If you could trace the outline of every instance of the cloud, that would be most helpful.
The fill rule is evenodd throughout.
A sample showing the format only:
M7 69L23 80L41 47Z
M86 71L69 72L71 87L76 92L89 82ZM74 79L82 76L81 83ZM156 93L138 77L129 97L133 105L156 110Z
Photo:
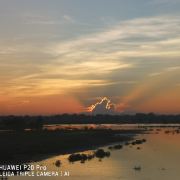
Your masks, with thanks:
M23 43L20 45L7 46L9 48L0 48L3 55L9 55L5 62L1 56L2 60L0 70L1 77L3 77L3 71L7 78L2 78L1 89L2 92L12 94L12 89L15 94L30 95L36 95L40 94L44 95L61 93L78 90L86 90L87 95L91 87L98 86L98 89L108 91L109 94L116 91L116 96L125 85L121 87L119 81L130 82L139 81L139 79L145 77L146 73L144 69L140 67L143 64L148 64L149 61L162 61L162 65L165 60L172 62L173 57L179 58L180 42L180 20L179 16L157 16L153 17L139 18L118 22L115 26L107 27L102 31L74 38L61 41L57 40L53 43L42 44L40 43L29 44ZM63 15L62 19L70 20L72 18L67 15ZM117 85L112 88L108 89L109 85ZM43 20L42 16L37 20ZM142 76L136 78L139 73ZM154 64L151 68L156 68ZM141 62L137 63L140 58ZM32 17L33 21L36 18Z
M70 57L78 58L82 55L86 56L95 57L98 52L99 57L106 57L117 60L117 58L127 57L131 57L135 56L137 57L150 56L167 56L169 53L169 56L175 55L179 55L178 50L179 50L180 40L179 34L180 30L180 20L179 16L159 16L155 17L140 18L124 21L119 23L115 26L111 28L99 33L99 32L72 40L59 43L50 49L50 53L57 56ZM170 48L173 46L174 49Z
M95 104L90 106L88 109L89 112L92 112L92 114L111 114L115 112L115 109L114 104L112 104L110 100L106 97L105 97L101 99L102 100L98 102Z
M179 0L152 0L148 2L151 4L159 5L158 4L160 5L165 4L170 4L174 3L172 4L176 3L174 4L179 3Z
M153 72L155 73L150 73L149 75L150 77L157 76L161 75L163 73L161 72Z
M3 46L1 47L0 48L0 55L3 55L1 56L5 55L9 55L17 53L17 49L12 47L7 47Z
M86 110L88 111L86 112L90 112L95 115L98 114L115 114L120 113L124 111L125 111L125 108L126 110L129 106L122 103L116 104L111 102L111 100L106 97L102 98L101 100L87 108Z
M74 23L76 21L69 15L65 15L67 14L63 15L63 19L68 22Z
M174 72L180 70L180 66L170 66L168 67L163 69L159 72L154 72L149 74L150 77L164 75L164 77L167 73L172 72Z
M32 76L28 76L26 77L25 77L13 80L5 87L2 87L1 90L0 94L8 95L12 96L15 95L16 97L29 96L41 96L57 94L67 94L72 91L76 89L89 88L94 88L116 84L116 82L114 82L106 80L85 80L81 79L74 81L75 80L61 79L47 79L49 78L42 79L38 79L35 75L34 78ZM13 95L12 93L13 90Z
M38 25L57 25L69 23L73 23L75 22L73 18L70 15L66 15L66 14L62 16L58 19L51 18L46 16L33 15L31 14L27 14L23 16L25 17L24 18L25 24Z

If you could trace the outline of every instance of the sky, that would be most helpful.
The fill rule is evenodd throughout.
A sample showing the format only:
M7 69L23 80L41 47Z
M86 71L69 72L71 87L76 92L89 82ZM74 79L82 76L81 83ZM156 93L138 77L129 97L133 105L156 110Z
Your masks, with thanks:
M0 115L15 114L21 115L28 114L50 114L73 113L82 113L88 111L93 111L94 108L102 104L107 113L115 112L119 113L124 112L130 113L135 112L142 112L146 113L151 112L167 114L175 114L180 113L180 18L180 0L70 0L0 0ZM103 108L97 108L101 113Z

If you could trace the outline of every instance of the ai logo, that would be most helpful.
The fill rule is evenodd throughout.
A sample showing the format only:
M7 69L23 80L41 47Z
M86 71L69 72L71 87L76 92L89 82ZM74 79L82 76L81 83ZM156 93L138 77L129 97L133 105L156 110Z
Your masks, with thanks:
M65 172L61 172L61 176L70 176L70 172L68 171L63 171Z

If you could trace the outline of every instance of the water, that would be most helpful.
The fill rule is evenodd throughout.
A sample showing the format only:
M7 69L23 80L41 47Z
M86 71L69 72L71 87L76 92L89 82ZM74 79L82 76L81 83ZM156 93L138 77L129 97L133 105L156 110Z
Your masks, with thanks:
M131 146L125 146L120 150L112 150L110 158L105 158L100 161L96 158L86 162L83 164L79 162L75 162L74 164L69 163L67 159L69 155L56 156L40 162L34 163L35 164L47 166L48 171L56 171L64 173L69 172L71 176L67 177L66 176L56 177L32 177L14 177L8 179L55 179L53 180L59 179L66 180L64 179L75 180L126 180L171 180L180 180L180 141L180 134L174 133L165 133L166 128L162 128L159 130L151 131L150 134L139 135L138 139L139 138L143 138L148 139L146 143L140 145ZM56 167L54 163L57 160L61 160L62 164L60 168ZM141 168L138 170L134 169L135 165L136 166ZM140 147L140 150L136 150L138 146ZM106 150L109 149L106 147L102 147ZM87 151L84 153L89 153L92 151ZM170 131L173 129L171 127Z

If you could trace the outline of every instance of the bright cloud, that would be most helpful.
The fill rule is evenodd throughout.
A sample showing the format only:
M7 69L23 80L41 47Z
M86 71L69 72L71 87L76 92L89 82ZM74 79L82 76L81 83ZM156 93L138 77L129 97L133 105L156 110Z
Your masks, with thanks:
M122 103L120 103L116 104L111 102L111 100L106 97L103 97L101 100L94 104L93 104L86 109L86 111L91 113L95 115L98 114L113 114L120 113L126 110L127 107L128 109L128 105L126 105Z

